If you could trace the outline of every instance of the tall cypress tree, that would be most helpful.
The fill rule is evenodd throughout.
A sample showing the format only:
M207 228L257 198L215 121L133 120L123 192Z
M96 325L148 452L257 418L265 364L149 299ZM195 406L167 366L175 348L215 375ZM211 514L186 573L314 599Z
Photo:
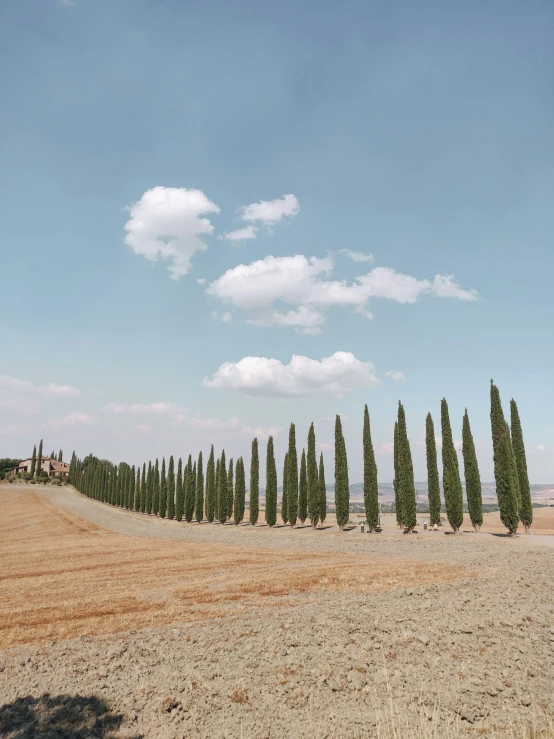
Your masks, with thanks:
M192 457L189 455L184 475L184 491L185 513L185 518L186 522L191 523L193 516L195 499L194 498L193 472Z
M167 478L167 518L171 520L175 518L175 484L174 461L173 455L170 455Z
M41 439L39 444L39 448L37 458L37 463L35 473L37 477L40 477L42 469L42 458L43 444L43 440Z
M141 513L144 513L146 509L146 466L143 462L141 482L140 499L140 505L139 509Z
M519 518L519 513L521 506L521 495L519 487L519 482L517 470L517 465L514 451L512 441L510 428L508 422L506 422L507 433L510 443L510 460L512 479L512 483L516 492L516 503L518 514L518 520Z
M395 501L395 511L396 523L398 527L402 528L402 514L400 492L400 445L398 433L398 421L395 421L393 440L393 466L394 470L393 483L392 481Z
M244 462L241 456L237 461L236 468L235 494L233 511L234 515L234 521L235 525L241 523L244 517L245 507L245 500L246 488Z
M63 450L60 449L58 455L58 461L61 462L63 461Z
M443 483L446 511L448 520L454 532L457 534L463 522L463 491L459 471L457 453L454 444L450 422L447 402L444 397L441 402L442 457L443 461Z
M177 521L181 522L183 517L184 511L184 496L183 479L182 458L179 458L178 463L178 468L176 482L176 507L175 516Z
M342 426L340 416L336 414L335 431L335 507L337 524L342 531L349 521L349 491L348 468L345 443L342 431Z
M288 468L287 471L287 514L288 522L291 527L295 526L298 514L298 467L295 432L295 425L291 423L289 431L289 445L287 459Z
M298 515L301 525L304 525L307 515L307 470L305 449L302 450L300 469L299 488L299 494Z
M233 458L230 458L229 463L227 477L227 508L226 510L228 519L231 519L233 512L234 490L234 471Z
M218 519L221 524L225 523L227 519L227 475L225 453L223 449L220 459L217 480L217 497Z
M34 477L35 473L36 465L36 458L37 454L36 449L36 444L33 449L33 452L31 460L31 464L30 473L31 477Z
M320 455L318 479L319 484L320 498L319 520L322 528L325 521L327 512L327 496L325 476L323 455L321 451Z
M312 527L316 529L319 519L320 501L316 447L314 424L312 422L309 429L308 438L307 467L307 486L308 508L308 516L310 519Z
M397 483L399 486L399 495L402 519L402 524L409 533L416 525L417 521L416 512L416 497L412 459L406 424L405 413L402 403L399 402L398 415L398 461L399 479Z
M277 519L277 474L274 450L273 437L269 436L267 444L266 459L266 481L265 504L265 519L268 526L274 527Z
M469 516L476 532L478 532L483 521L482 504L482 496L481 483L476 453L468 416L466 408L463 419L462 434L462 448L464 464L464 473Z
M379 523L379 509L377 469L374 451L371 436L369 413L367 403L364 408L363 441L364 477L364 500L367 523L369 531L375 531Z
M440 514L441 510L440 489L435 434L434 425L431 414L428 413L426 419L426 445L427 461L428 483L428 493L430 522L431 526L435 525L440 526L441 522Z
M159 512L160 488L160 482L159 463L157 458L156 460L154 470L153 483L152 506L152 513L157 516Z
M491 399L491 427L493 447L494 469L496 488L501 520L508 530L512 537L517 531L519 519L517 501L517 491L514 484L512 468L512 452L509 434L503 412L498 388L491 379L490 395Z
M197 471L196 489L195 512L195 518L198 523L202 522L204 515L204 483L203 460L202 453L200 450L198 458Z
M208 461L206 473L206 517L209 522L212 523L214 519L215 497L215 469L214 450L212 444L210 455Z
M281 508L281 516L284 524L288 524L288 497L287 499L288 487L287 481L288 475L288 452L284 456L283 473L283 486Z
M194 516L196 500L196 495L197 473L197 463L195 459L192 466L191 481L191 490L192 504L191 521Z
M154 477L154 472L151 461L149 461L148 468L146 488L146 493L145 510L146 514L151 515L152 511L153 501Z
M531 495L527 467L525 447L523 437L520 419L516 402L513 398L510 402L511 417L512 445L516 462L516 466L520 496L519 515L520 520L524 525L526 533L528 533L533 520L533 513Z
M140 510L141 483L140 468L139 464L136 469L136 482L135 486L134 497L133 510Z
M259 460L258 441L255 437L252 442L251 453L250 479L249 502L249 518L251 526L256 526L259 515Z
M220 465L220 460L218 457L215 467L215 474L214 497L214 511L215 519L219 520L219 487Z
M167 509L167 499L168 495L167 484L166 471L165 456L162 461L161 475L160 486L160 497L159 514L161 518L165 518Z

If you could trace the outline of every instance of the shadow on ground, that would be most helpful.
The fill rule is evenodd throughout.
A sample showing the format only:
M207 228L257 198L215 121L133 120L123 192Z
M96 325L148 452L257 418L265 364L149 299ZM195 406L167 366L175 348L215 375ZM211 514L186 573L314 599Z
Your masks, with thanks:
M109 739L115 736L123 721L123 715L114 713L104 701L94 696L89 697L65 695L52 696L47 693L39 697L28 696L18 699L10 704L5 704L0 707L0 738L5 739L33 739L39 737L45 739L90 739L95 738ZM141 735L136 734L132 739L142 739Z

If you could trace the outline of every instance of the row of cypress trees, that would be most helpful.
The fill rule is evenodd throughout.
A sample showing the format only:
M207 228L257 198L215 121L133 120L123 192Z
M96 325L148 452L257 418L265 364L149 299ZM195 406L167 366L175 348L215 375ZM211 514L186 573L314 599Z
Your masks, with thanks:
M124 463L118 467L90 456L81 462L73 455L70 468L70 479L81 492L109 503L150 514L187 521L201 520L242 523L245 513L246 483L243 458L226 463L225 452L216 460L212 446L204 477L202 452L194 462L190 454L185 464L179 458L176 473L173 456L166 469L165 459L137 469ZM504 418L498 389L491 381L491 419L496 487L502 521L512 535L521 520L527 532L532 522L532 508L523 437L516 402L511 400L511 430ZM309 519L314 529L325 522L327 510L325 474L322 452L318 464L313 422L308 431L307 450L303 447L299 465L295 425L291 424L283 468L283 490L280 513L284 523L293 526ZM399 402L394 431L394 489L397 524L408 532L416 526L416 495L412 457L403 404ZM464 517L463 490L447 401L441 400L442 476L446 516L454 532L460 531ZM468 510L472 524L478 532L483 521L481 479L467 409L462 419L462 450ZM368 530L375 531L379 522L379 506L377 468L371 436L370 417L366 404L364 410L363 431L364 501ZM350 502L347 454L340 416L335 419L335 509L338 527L342 530L348 522ZM426 449L430 524L441 525L441 497L434 423L430 412L426 418ZM268 438L266 453L266 488L265 517L270 528L277 524L277 472L273 437ZM258 439L254 439L251 446L249 520L255 526L259 516L259 458Z

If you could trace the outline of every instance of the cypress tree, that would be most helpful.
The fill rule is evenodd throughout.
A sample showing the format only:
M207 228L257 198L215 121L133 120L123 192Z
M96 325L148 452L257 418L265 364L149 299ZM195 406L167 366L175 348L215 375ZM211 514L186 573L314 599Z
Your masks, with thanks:
M335 507L337 524L342 531L349 521L349 487L347 457L340 416L336 414L335 431Z
M217 491L218 519L221 524L225 523L227 519L227 475L225 453L223 449L220 459L217 481L218 486Z
M204 515L204 483L203 460L202 452L200 451L198 456L197 473L196 487L195 510L195 518L198 523L202 522Z
M291 527L295 526L298 514L298 467L295 432L295 425L291 423L289 431L289 439L287 477L287 513L288 521Z
M215 471L214 450L212 444L210 455L208 461L206 473L206 517L209 522L212 523L214 519L215 493Z
M58 461L61 462L63 461L63 450L60 449L58 455Z
M167 509L167 495L168 497L167 484L166 471L165 456L162 460L161 476L160 481L160 494L159 511L159 515L161 518L165 518Z
M227 506L226 511L228 519L231 519L233 512L234 486L234 471L233 458L230 458L229 463L227 478Z
M170 455L167 478L167 519L175 519L175 484L174 461L173 455Z
M517 405L513 398L510 402L511 417L512 445L515 457L519 491L520 495L519 516L520 520L524 525L526 533L528 533L533 520L533 513L529 480L528 475L525 448L520 420Z
M307 467L307 487L308 509L308 516L310 519L312 527L316 529L319 518L320 500L316 449L315 432L313 422L312 422L309 429L308 438Z
M510 462L512 479L512 483L515 491L516 497L516 503L518 514L518 521L519 519L519 513L521 506L521 494L519 488L519 483L517 469L517 465L511 437L511 433L510 428L508 423L506 422L507 433L510 443Z
M457 454L454 444L450 422L447 402L444 397L441 402L442 457L443 461L443 483L446 511L448 520L454 532L458 532L463 522L463 493L459 470Z
M194 516L195 507L196 501L196 494L197 472L197 465L196 460L193 463L191 475L191 499L192 504L191 521Z
M153 469L152 494L152 514L156 516L158 515L159 507L159 487L160 483L159 470L159 466L158 459L156 459Z
M467 501L469 514L472 524L478 533L483 521L482 504L482 496L481 483L476 453L468 416L466 408L463 419L462 434L462 448L464 464L464 471Z
M267 444L266 459L266 481L265 504L265 519L268 526L271 527L275 526L277 518L277 474L274 450L273 437L269 436Z
M37 477L40 477L42 469L42 456L43 444L43 440L41 439L39 444L39 448L37 458L37 464L36 468L35 473Z
M415 527L417 522L416 513L416 497L412 459L411 452L406 425L405 412L402 403L399 402L397 427L398 445L398 495L400 502L402 526L409 532Z
M400 469L400 444L398 432L398 422L396 420L394 430L393 455L394 475L393 486L395 497L395 502L396 522L398 527L402 528L402 514L400 492L400 478L401 474Z
M154 478L154 470L151 461L149 461L148 468L146 487L145 513L150 516L152 512L153 502Z
M176 482L176 508L175 515L177 521L181 522L183 517L184 511L184 496L183 479L182 460L183 459L179 458L178 465L177 477Z
M307 467L305 449L302 450L300 469L299 488L299 494L298 515L301 525L304 525L307 515Z
M144 513L146 509L146 494L147 496L146 487L147 484L146 479L146 466L143 462L142 473L141 487L140 498L140 512Z
M133 510L140 511L141 497L141 475L140 464L136 469L136 479L134 495L134 501Z
M250 481L249 498L249 518L251 526L256 526L259 515L259 462L258 441L255 437L252 442L251 451Z
M136 469L134 465L133 466L129 477L128 494L128 506L127 506L129 510L133 510L134 506L134 501L136 482Z
M364 408L363 441L364 477L364 500L367 524L369 531L375 531L379 523L379 509L377 469L374 451L371 436L369 413L367 403Z
M35 473L36 465L36 455L37 457L36 450L36 444L33 449L33 452L31 460L31 464L30 473L31 477L34 477Z
M426 419L426 445L427 461L428 483L428 492L430 524L441 526L441 519L440 514L441 510L440 489L438 468L434 425L431 414L428 413Z
M288 486L287 482L288 474L288 452L284 456L283 475L283 487L281 509L281 516L284 524L288 524L288 496L287 498Z
M241 456L237 461L235 473L236 471L235 497L234 502L234 521L235 525L241 523L244 517L245 507L245 500L246 488L244 463Z
M184 492L185 514L185 518L186 522L190 523L193 517L195 500L194 495L194 488L192 458L191 455L189 455L184 475Z
M319 521L322 528L326 518L327 508L327 496L325 476L323 456L322 451L320 454L319 469L318 480L319 484L320 498Z
M51 455L50 453L50 458L53 459L55 459L55 450L52 450Z
M217 459L215 470L214 500L214 511L215 519L219 520L219 487L220 465L220 459Z
M496 488L501 520L508 530L512 537L517 532L518 520L517 491L515 487L512 468L512 450L506 422L504 416L498 389L491 380L490 396L491 400L491 427L493 447L494 469Z

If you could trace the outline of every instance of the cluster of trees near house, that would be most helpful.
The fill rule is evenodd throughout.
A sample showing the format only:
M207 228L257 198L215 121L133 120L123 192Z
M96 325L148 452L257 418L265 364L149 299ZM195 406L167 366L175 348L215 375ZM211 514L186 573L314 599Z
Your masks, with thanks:
M166 467L166 458L136 467L123 463L117 465L90 455L81 461L73 452L69 474L70 482L85 495L109 504L155 516L186 521L233 522L238 525L244 519L246 503L245 467L243 458L226 460L225 451L216 459L213 445L204 471L203 454L176 462L172 455ZM303 524L308 518L314 529L325 521L327 510L325 473L322 453L317 461L315 433L313 422L307 436L307 454L304 448L298 465L295 424L290 425L288 447L283 464L283 492L279 511L277 491L277 470L272 436L267 440L266 455L265 518L270 528L277 524L278 512L284 524ZM490 392L494 471L501 520L511 535L515 535L520 522L529 530L533 515L523 436L516 401L510 401L510 425L505 419L498 389L491 380ZM394 482L396 518L399 526L409 533L416 525L416 495L412 458L403 405L400 401L394 431ZM463 493L458 458L453 438L447 402L444 398L441 402L442 465L443 490L447 519L454 532L459 531L463 521ZM467 409L462 420L462 450L468 510L472 525L478 531L483 521L483 512L480 475ZM364 501L368 530L378 529L379 511L377 468L371 436L370 415L365 405L363 430ZM336 521L341 530L348 524L350 506L347 453L339 415L335 422L334 488ZM434 421L429 413L426 419L426 446L430 524L441 524L441 498ZM259 455L258 440L254 439L251 446L249 492L249 523L256 526L259 514Z

